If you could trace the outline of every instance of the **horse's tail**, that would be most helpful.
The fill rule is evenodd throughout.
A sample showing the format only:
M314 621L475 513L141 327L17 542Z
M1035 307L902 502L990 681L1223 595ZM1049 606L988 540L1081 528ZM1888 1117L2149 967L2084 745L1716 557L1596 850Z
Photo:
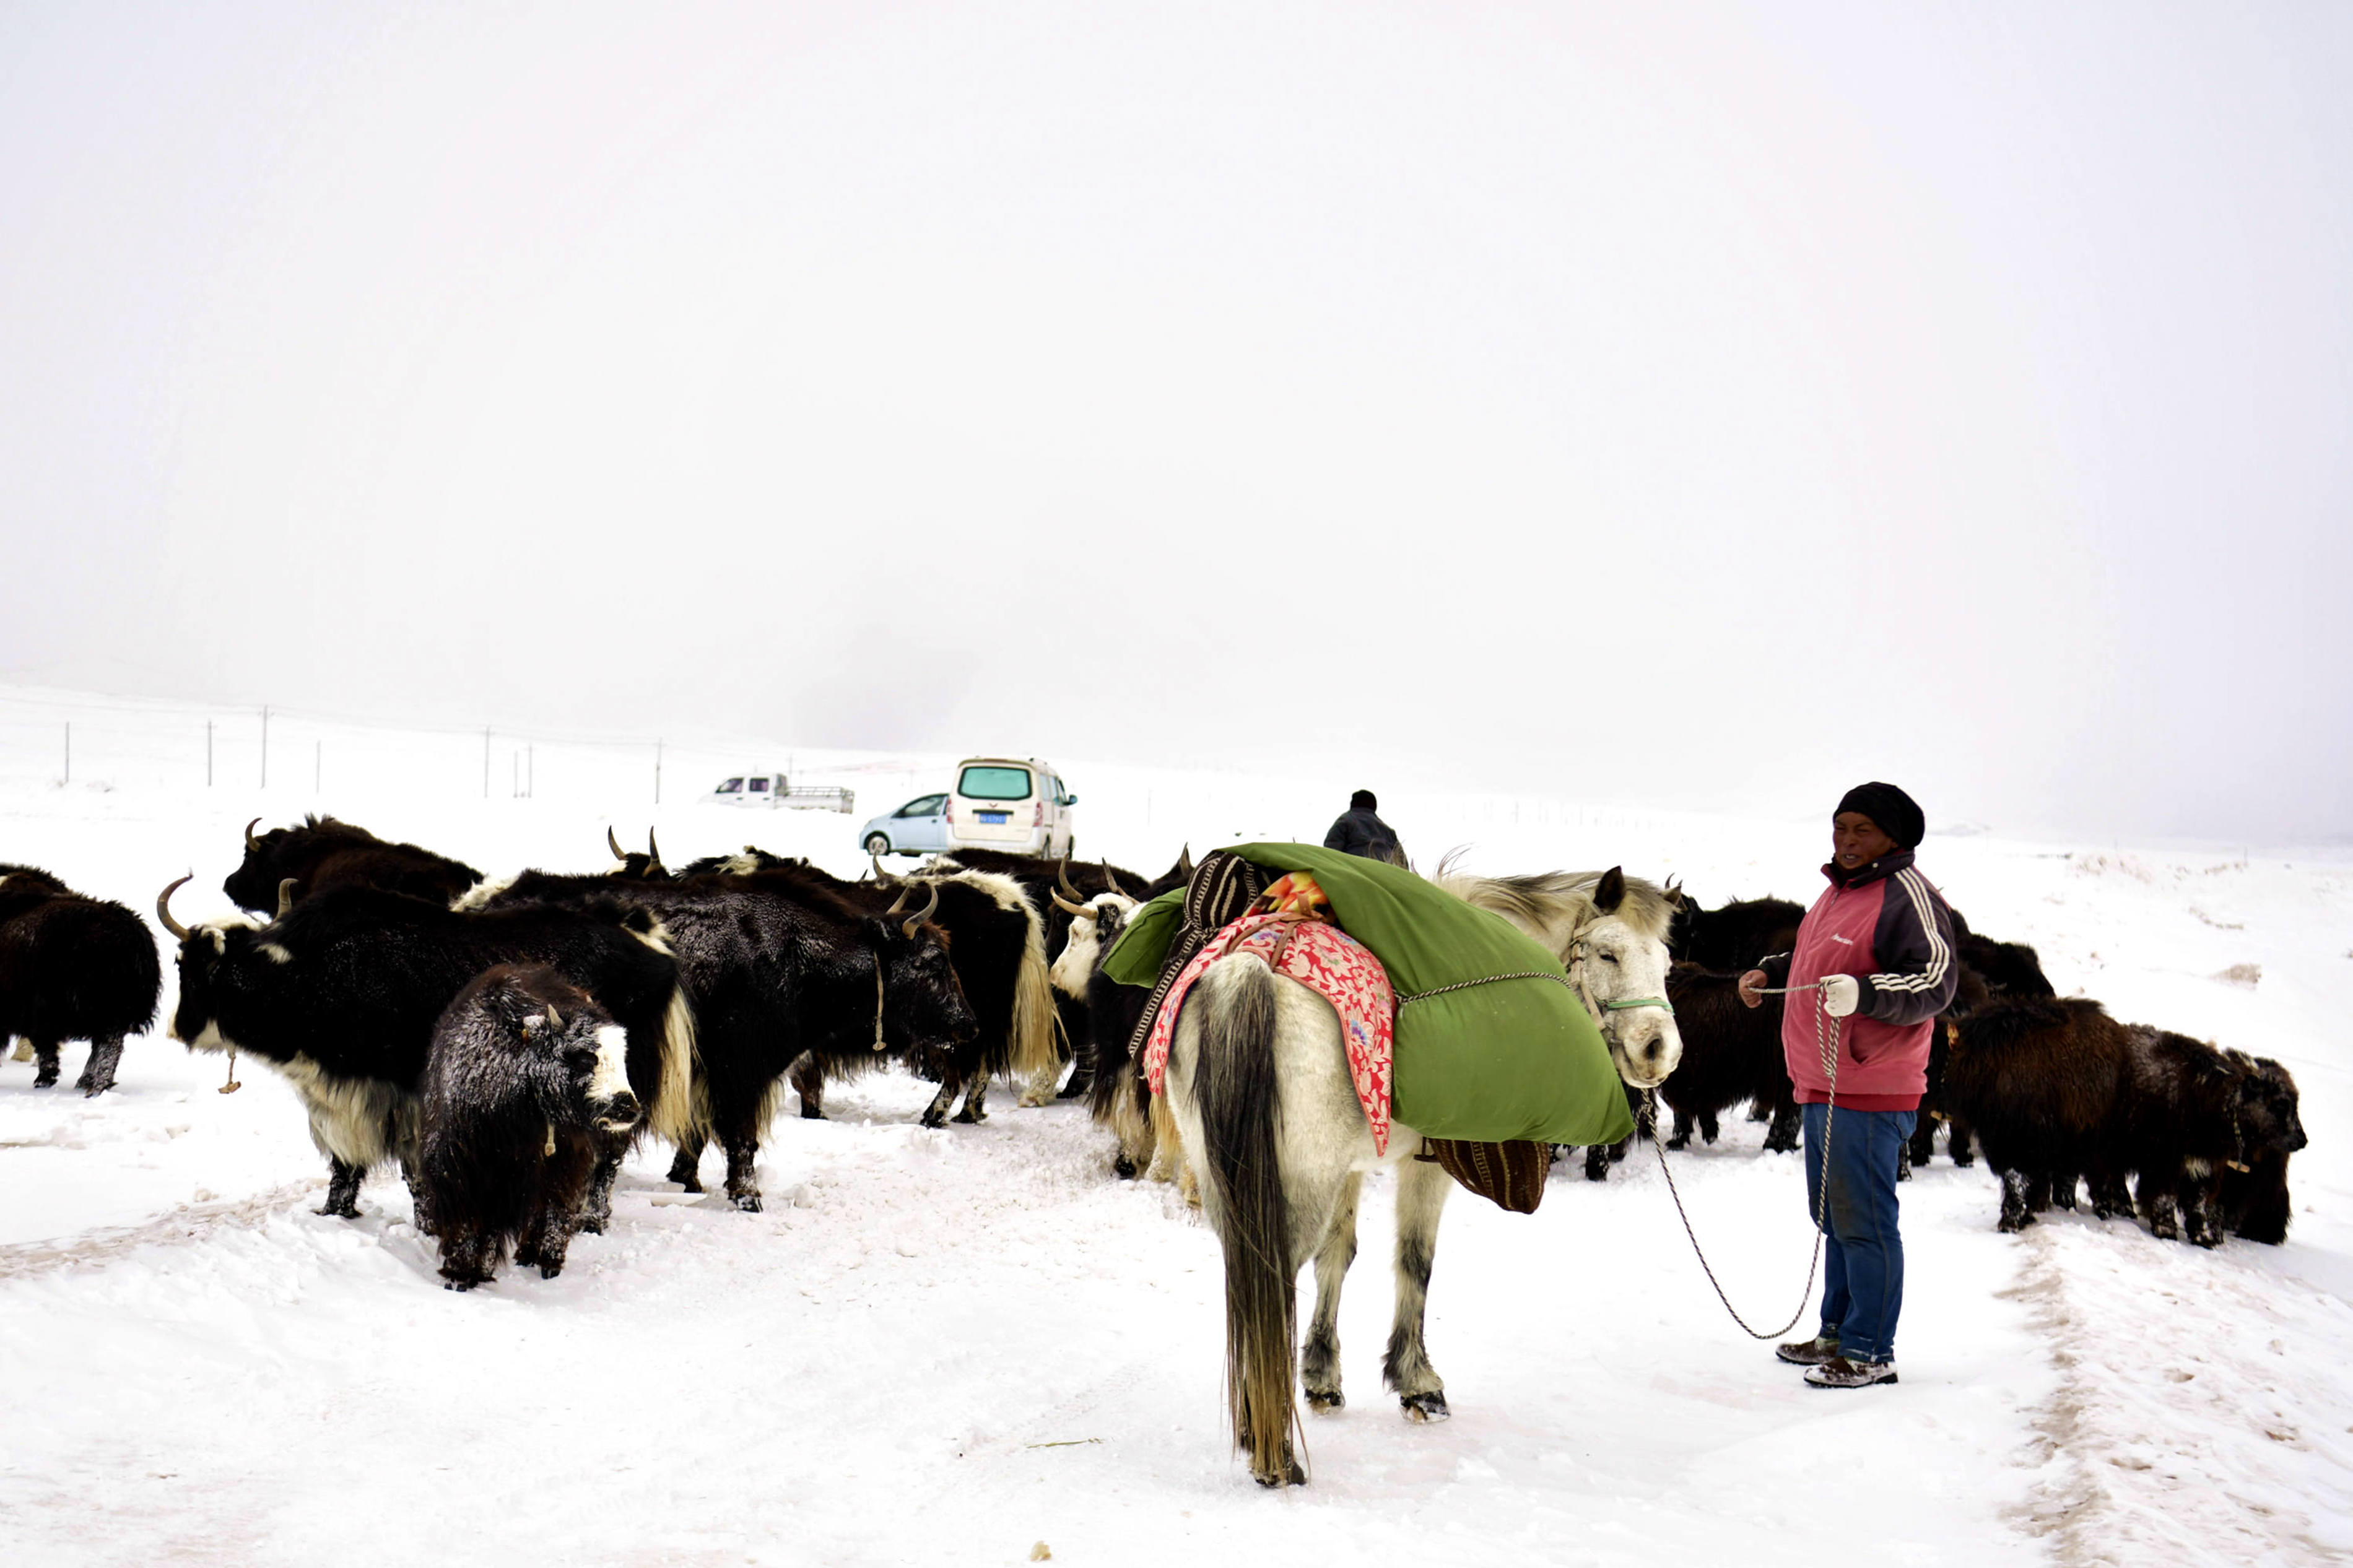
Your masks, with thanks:
M1208 968L1189 1000L1201 1017L1193 1087L1224 1258L1227 1303L1227 1391L1237 1444L1248 1449L1251 1471L1262 1484L1278 1485L1305 1479L1294 1458L1295 1278L1277 1139L1278 1090L1274 1051L1279 1004L1272 973L1257 958L1236 954Z

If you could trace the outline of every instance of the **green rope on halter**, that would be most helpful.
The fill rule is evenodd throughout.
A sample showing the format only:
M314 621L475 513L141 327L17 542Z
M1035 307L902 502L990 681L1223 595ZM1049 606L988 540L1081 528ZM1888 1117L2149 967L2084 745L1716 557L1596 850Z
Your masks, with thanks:
M1605 1010L1620 1010L1648 1006L1655 1006L1665 1010L1672 1016L1674 1011L1670 1002L1664 998L1632 998L1620 1000L1607 1001L1602 1004Z

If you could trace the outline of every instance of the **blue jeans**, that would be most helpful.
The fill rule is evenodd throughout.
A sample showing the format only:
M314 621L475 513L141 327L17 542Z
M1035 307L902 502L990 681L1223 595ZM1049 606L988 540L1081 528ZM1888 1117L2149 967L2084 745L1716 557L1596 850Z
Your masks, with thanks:
M1891 1362L1903 1293L1904 1267L1896 1184L1899 1152L1915 1129L1916 1112L1839 1110L1831 1122L1831 1157L1826 1194L1821 1150L1828 1105L1801 1106L1809 1216L1812 1216L1818 1194L1824 1194L1824 1283L1820 1310L1821 1333L1839 1340L1839 1354L1852 1362Z

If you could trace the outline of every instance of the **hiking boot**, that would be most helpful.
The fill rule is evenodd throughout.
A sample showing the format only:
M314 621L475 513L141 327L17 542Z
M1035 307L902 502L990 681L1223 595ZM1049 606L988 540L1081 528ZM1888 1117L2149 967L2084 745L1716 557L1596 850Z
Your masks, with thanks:
M1807 1341L1784 1343L1776 1346L1775 1354L1782 1362L1809 1367L1820 1365L1837 1357L1839 1342L1836 1335L1825 1334Z
M1896 1368L1893 1361L1861 1363L1834 1355L1831 1359L1810 1368L1804 1376L1809 1385L1820 1388L1859 1388L1878 1384L1894 1384L1898 1380Z

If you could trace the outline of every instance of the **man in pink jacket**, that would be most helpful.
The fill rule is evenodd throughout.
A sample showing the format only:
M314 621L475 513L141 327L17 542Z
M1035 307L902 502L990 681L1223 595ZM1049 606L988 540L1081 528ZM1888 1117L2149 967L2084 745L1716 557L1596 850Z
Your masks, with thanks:
M1821 868L1831 885L1805 915L1791 952L1766 958L1740 979L1741 999L1755 1007L1764 986L1801 988L1787 998L1782 1034L1785 1062L1801 1108L1810 1210L1819 1204L1826 1234L1820 1334L1815 1339L1778 1346L1779 1359L1807 1367L1806 1381L1818 1388L1855 1388L1898 1381L1893 1352L1905 1273L1895 1184L1899 1152L1914 1131L1936 1018L1951 1003L1958 978L1950 913L1940 895L1914 866L1914 852L1925 831L1924 813L1909 795L1893 784L1873 782L1847 792L1833 816L1833 860ZM1826 1064L1821 1045L1831 1026L1817 1018L1817 1004L1838 1030L1837 1050Z

